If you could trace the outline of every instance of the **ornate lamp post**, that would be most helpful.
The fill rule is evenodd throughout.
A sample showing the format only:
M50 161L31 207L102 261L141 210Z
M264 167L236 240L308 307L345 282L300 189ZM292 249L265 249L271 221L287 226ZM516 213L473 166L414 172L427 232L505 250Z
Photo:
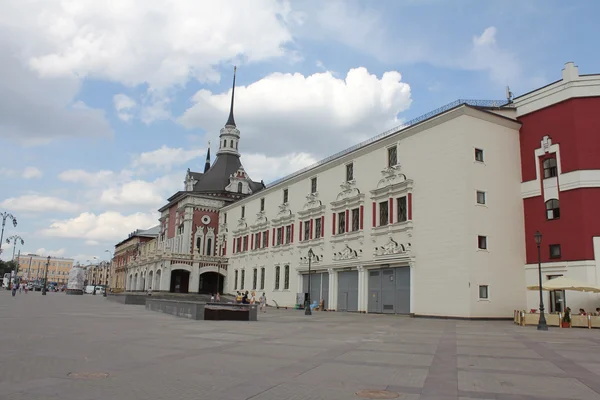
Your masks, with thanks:
M106 275L106 281L105 288L103 296L106 297L107 297L107 293L109 284L109 277L111 270L113 257L113 253L111 251L107 250L104 251L110 254L110 260L111 261L107 262Z
M0 217L2 218L2 227L0 235L0 255L2 252L2 244L4 231L6 223L7 218L8 219L12 221L14 227L18 226L17 225L17 221L15 217L11 214L7 212L3 212L5 213L0 213Z
M24 240L18 235L14 235L12 236L11 236L6 239L6 243L10 244L12 240L13 246L13 252L12 259L14 262L15 255L15 251L20 241L20 245L24 245ZM18 274L20 258L20 249L19 251L19 255L15 269L15 274L13 284L17 284L17 282L19 282Z
M48 270L50 262L51 256L48 256L47 258L47 262L45 267L44 280L43 286L42 289L42 295L46 295L47 289L47 280Z
M537 247L538 257L538 272L539 290L540 304L539 308L540 314L539 322L536 330L544 331L548 331L548 328L544 312L543 294L542 285L541 259L541 252L540 247L542 240L542 234L537 230L534 236Z
M312 257L314 256L314 252L310 249L309 248L308 255L308 293L307 304L305 308L305 315L312 315L311 306L311 265Z

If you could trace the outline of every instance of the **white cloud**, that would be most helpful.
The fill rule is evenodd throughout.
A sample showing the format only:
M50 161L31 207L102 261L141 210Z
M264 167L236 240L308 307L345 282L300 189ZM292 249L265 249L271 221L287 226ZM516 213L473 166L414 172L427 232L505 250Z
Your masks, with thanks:
M71 213L77 210L79 207L75 204L65 200L55 197L33 194L31 195L25 195L18 197L9 198L0 203L1 207L14 211L19 211L29 213L52 212L58 212Z
M130 121L133 117L132 110L136 107L137 103L133 99L128 96L124 94L117 94L113 96L113 103L118 116L121 120L126 121Z
M261 154L252 154L244 155L242 161L247 172L254 179L262 179L267 184L278 178L283 177L315 163L319 161L307 153L292 153L287 155L276 157L271 157Z
M471 70L484 70L489 72L491 78L497 83L503 85L513 83L518 80L522 72L519 61L516 55L499 47L496 42L497 29L492 26L485 29L481 35L472 37L472 48L469 54L463 58L460 64L463 68Z
M89 212L83 213L74 218L56 221L50 225L48 229L43 229L40 233L45 236L76 239L93 240L99 242L115 243L125 238L128 234L137 229L146 229L151 227L157 225L158 214L150 214L138 213L127 215L112 211L108 211L97 215Z
M142 153L133 157L132 165L135 167L146 166L150 166L162 168L169 170L174 166L179 166L185 164L194 159L199 158L206 154L206 149L196 149L186 150L182 148L171 148L165 145L162 146L162 147L156 150Z
M26 167L21 176L25 179L30 179L39 178L43 175L41 171L38 169L34 167Z
M79 169L76 170L68 170L61 172L58 176L59 179L65 182L81 184L88 186L104 186L129 180L131 179L134 172L126 169L119 172L116 172L108 170L102 170L95 172L90 172Z
M96 246L100 244L101 243L95 240L86 240L85 243L85 245L92 246Z
M322 156L333 153L359 141L375 135L400 123L396 116L411 105L411 91L409 85L401 81L401 74L395 71L385 72L380 79L362 67L349 70L344 79L335 78L331 72L317 73L306 77L299 73L291 74L274 73L252 84L236 88L236 120L241 131L240 149L242 153L262 153L270 156L287 153L292 149L297 152L305 152ZM194 105L179 118L180 123L189 128L201 127L214 137L226 120L230 99L230 89L227 93L215 94L203 89L193 96Z
M148 82L151 87L166 87L185 84L189 78L214 81L220 79L213 67L225 60L231 60L241 55L250 62L279 57L285 54L285 44L293 40L285 24L291 12L287 2L275 0L259 0L252 2L240 2L232 0L210 1L180 1L158 0L146 1L126 0L108 3L91 0L65 1L36 1L31 7L23 7L18 1L3 5L4 18L0 18L0 22L10 23L21 30L28 40L23 43L23 47L32 47L29 65L43 76L69 76L75 74L125 83L133 86Z
M102 204L113 207L117 206L138 206L143 207L156 208L165 202L165 197L160 194L164 194L160 189L166 183L164 178L160 178L152 182L137 180L131 181L115 187L107 189L102 192L99 200ZM183 186L182 182L179 186Z
M45 256L58 257L62 257L65 255L66 251L63 247L57 250L47 250L44 248L40 248L36 250L35 254Z

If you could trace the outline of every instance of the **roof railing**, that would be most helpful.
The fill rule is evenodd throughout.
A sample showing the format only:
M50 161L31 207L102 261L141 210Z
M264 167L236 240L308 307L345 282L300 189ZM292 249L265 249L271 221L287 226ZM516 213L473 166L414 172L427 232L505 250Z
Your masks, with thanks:
M293 178L315 168L352 152L360 148L403 130L449 110L464 104L475 107L496 108L504 107L505 108L513 108L515 105L506 100L485 100L463 99L458 99L441 107L415 118L364 141L325 158L313 164L286 176L278 179L266 185L267 188L271 187Z

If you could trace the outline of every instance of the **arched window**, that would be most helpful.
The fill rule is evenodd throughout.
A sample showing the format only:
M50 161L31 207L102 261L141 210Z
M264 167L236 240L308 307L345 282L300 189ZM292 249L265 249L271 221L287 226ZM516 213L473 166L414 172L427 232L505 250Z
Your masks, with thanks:
M547 218L549 220L557 219L560 217L560 213L559 200L555 199L550 199L544 204L546 204L546 208Z
M549 158L543 161L544 179L554 177L558 176L557 175L557 163L556 158Z
M274 289L277 290L279 290L280 272L280 267L278 266L276 266L275 271L275 285Z
M230 140L230 147L233 148L234 146L234 141L232 140Z
M243 269L242 268L241 272L240 289L244 290L245 280L245 270Z
M238 288L238 270L235 270L234 277L234 290L237 290Z
M206 254L207 256L211 256L212 254L212 241L209 237L206 242Z
M237 189L238 193L242 193L243 186L241 182L238 183L238 187Z
M289 269L289 265L285 265L284 270L284 289L287 290L289 289Z

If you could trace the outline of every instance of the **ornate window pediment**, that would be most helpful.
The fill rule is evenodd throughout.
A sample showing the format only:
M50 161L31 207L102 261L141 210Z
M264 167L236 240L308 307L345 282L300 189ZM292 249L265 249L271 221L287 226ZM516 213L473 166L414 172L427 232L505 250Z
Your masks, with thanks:
M356 184L355 179L351 181L345 182L340 185L341 190L336 197L336 200L331 202L331 207L333 211L338 211L343 209L356 207L364 204L364 199L365 195L361 193L357 187L356 189Z
M289 208L288 202L283 204L279 205L279 211L275 218L271 220L273 226L278 227L294 221L294 215Z
M312 258L311 263L311 265L318 265L323 261L324 257L322 254L320 255L315 254ZM302 256L299 261L300 265L308 265L309 257L307 256Z
M377 188L371 191L371 199L376 200L387 197L391 195L397 195L406 192L411 191L413 186L413 181L407 178L401 171L400 165L394 165L396 166L389 167L381 171L382 177L377 184Z
M383 246L375 247L372 254L376 257L404 255L409 256L411 251L411 243L403 244L399 243L391 237L389 237L387 242Z
M346 244L343 249L339 252L335 252L333 255L333 260L335 261L339 261L352 260L360 258L362 255L362 250L356 250L350 247Z
M236 228L236 229L233 230L233 234L237 236L245 233L248 231L248 227L245 218L241 218L238 220L238 224Z
M304 205L302 210L298 212L299 217L303 219L320 216L324 214L325 210L325 206L322 203L318 198L318 193L316 192L310 194L306 196L306 201Z
M263 231L267 229L268 229L268 220L266 216L264 210L256 214L256 219L254 223L250 228L252 232L256 232Z

